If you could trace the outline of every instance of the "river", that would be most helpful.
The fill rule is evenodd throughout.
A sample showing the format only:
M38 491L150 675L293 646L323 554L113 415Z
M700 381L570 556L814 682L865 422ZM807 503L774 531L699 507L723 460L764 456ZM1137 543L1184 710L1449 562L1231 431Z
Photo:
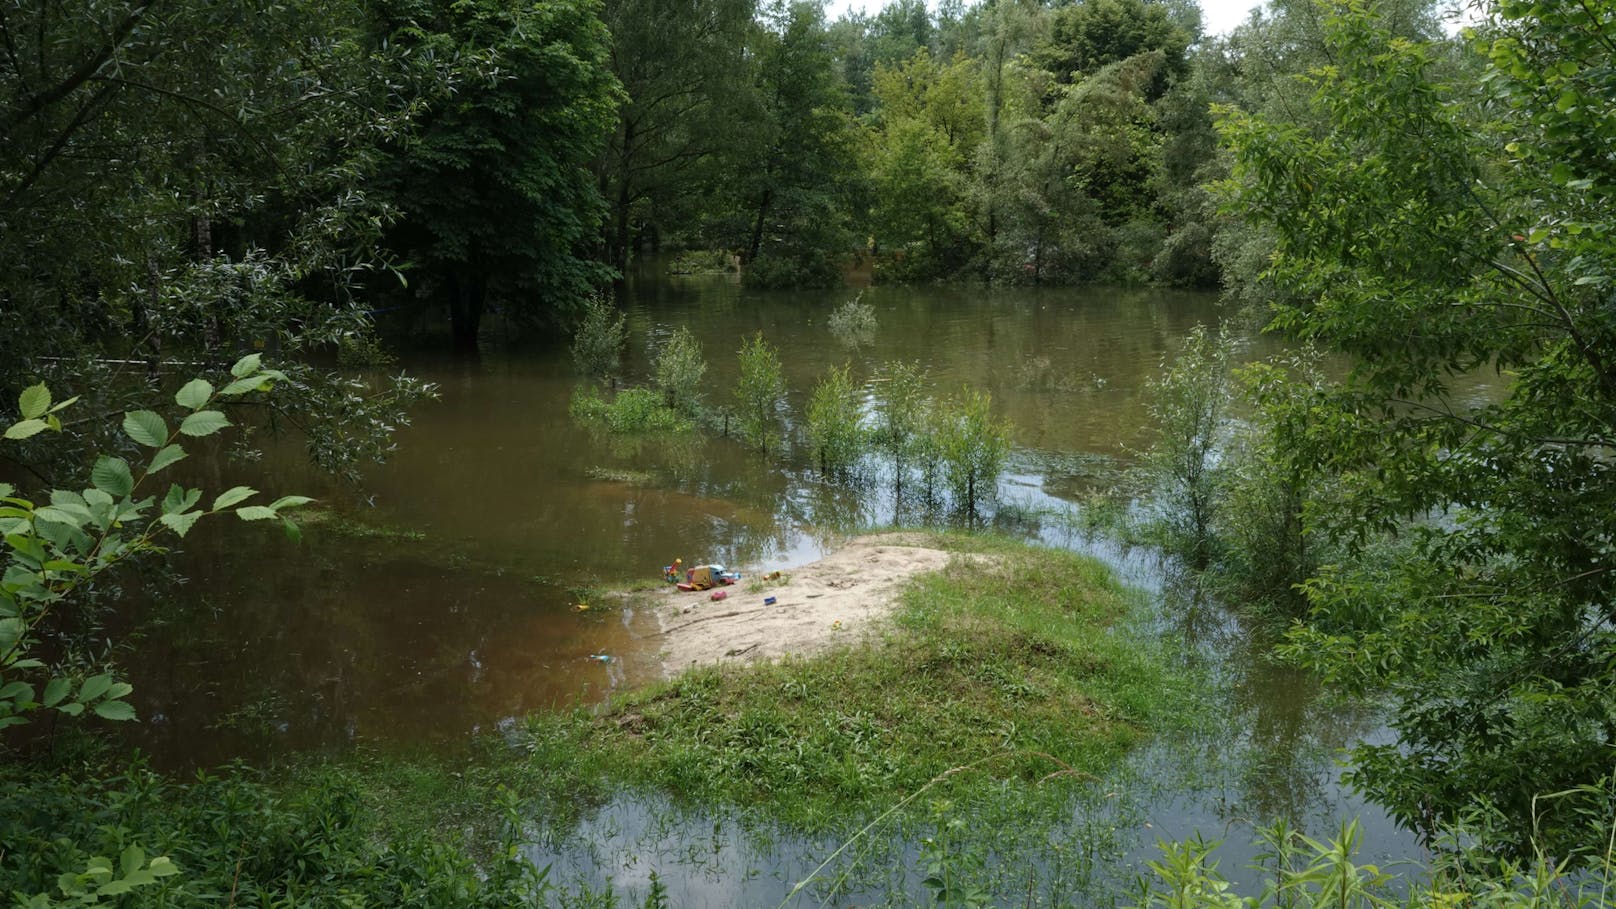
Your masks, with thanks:
M126 663L143 719L131 733L158 765L178 769L299 752L343 753L358 747L405 750L457 743L532 712L599 698L650 675L636 616L573 611L588 588L652 578L672 558L773 569L811 562L842 532L909 521L888 496L821 483L799 452L770 461L717 434L633 442L581 430L567 412L578 381L564 343L494 352L474 361L406 353L401 368L440 387L440 399L417 408L389 464L370 471L360 490L313 473L294 446L272 447L259 462L223 468L270 492L316 494L328 510L298 545L254 528L232 528L196 545L177 563L184 585L154 584ZM1211 295L1144 289L866 289L879 326L868 340L837 336L828 314L854 290L754 293L720 278L644 278L629 287L630 380L645 376L651 351L678 325L688 326L704 344L710 402L728 398L741 340L760 330L780 350L795 414L827 367L848 363L859 382L894 359L920 361L943 392L965 384L991 392L995 413L1014 422L1014 451L999 493L1001 527L1093 553L1150 593L1160 629L1184 637L1218 686L1222 712L1208 733L1139 748L1119 774L1139 794L1105 823L1126 826L1114 850L1134 868L1157 836L1249 836L1250 823L1283 814L1298 818L1313 835L1332 833L1339 818L1362 815L1380 857L1416 855L1413 839L1341 786L1336 752L1362 737L1386 734L1366 711L1325 702L1305 679L1266 664L1238 619L1204 599L1162 560L1030 515L1072 509L1150 439L1144 387L1193 326L1224 317ZM719 830L707 815L670 820L653 795L625 795L588 814L582 828L535 849L560 878L642 893L648 867L657 867L679 905L772 905L827 847L776 832L759 841L734 828L713 859L653 864L646 836L663 845ZM1244 334L1245 357L1270 354L1276 342ZM1226 872L1251 856L1235 844ZM755 865L752 875L713 871Z

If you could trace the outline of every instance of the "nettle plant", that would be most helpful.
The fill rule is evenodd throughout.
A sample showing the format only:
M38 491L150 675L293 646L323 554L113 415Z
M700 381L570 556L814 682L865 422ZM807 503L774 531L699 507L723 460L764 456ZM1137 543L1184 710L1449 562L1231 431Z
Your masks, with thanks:
M133 465L121 458L103 454L92 467L90 487L80 490L52 489L45 504L18 495L12 486L0 482L0 631L0 729L26 723L31 712L51 709L74 717L89 711L109 721L134 720L135 710L125 699L133 687L107 673L88 675L47 665L31 654L40 642L41 623L93 583L98 575L138 555L162 551L167 536L185 537L201 518L230 513L245 521L280 520L295 539L298 527L281 513L312 501L305 496L286 496L266 504L245 504L260 493L246 485L229 488L203 507L204 491L172 483L159 499L157 475L186 457L185 440L209 437L232 424L214 404L267 389L286 376L263 366L255 353L232 365L230 382L219 388L199 377L186 384L173 397L181 415L176 426L152 409L126 412L121 428L140 447L151 450L143 462ZM4 429L4 440L22 440L46 431L61 431L60 413L77 401L77 397L54 403L49 389L42 384L28 388L18 397L21 420Z

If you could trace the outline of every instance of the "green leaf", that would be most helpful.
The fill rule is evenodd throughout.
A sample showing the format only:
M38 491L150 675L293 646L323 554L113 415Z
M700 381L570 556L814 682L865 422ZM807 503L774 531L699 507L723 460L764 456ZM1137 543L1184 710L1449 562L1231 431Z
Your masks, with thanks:
M61 705L57 709L64 714L75 717L80 715L83 711L85 705L81 702L76 701Z
M218 411L206 410L193 413L186 417L182 423L179 431L183 434L195 437L204 437L215 433L231 424L224 414Z
M101 456L92 470L91 479L95 487L117 498L127 496L133 491L134 481L128 464L121 459L109 456Z
M220 391L220 395L233 396L249 392L268 388L270 384L257 374L246 378L236 380L228 384Z
M232 377L241 378L254 374L260 369L261 355L256 353L245 356L237 361L231 368Z
M276 500L269 507L276 510L287 508L299 507L314 501L312 498L298 495L289 495Z
M0 686L0 701L33 702L34 688L29 684L19 680Z
M162 524L172 530L181 537L185 536L196 522L205 514L199 510L181 514L164 514L158 519Z
M270 519L278 517L274 509L266 506L246 506L236 510L238 517L244 521L250 521Z
M63 410L80 400L80 396L76 395L57 403L49 409L49 413L54 414Z
M120 855L119 867L123 875L127 877L143 867L146 861L144 850L138 845L131 844Z
M75 527L81 526L88 518L87 508L83 517L70 513L66 508L57 506L45 506L35 510L34 515L36 520L68 525Z
M50 393L47 387L42 383L30 387L24 390L19 397L19 407L22 417L26 420L31 420L43 416L49 408L51 399Z
M20 440L29 438L46 429L48 425L44 420L36 419L27 419L9 426L4 434L4 438L14 440Z
M72 680L58 677L49 681L44 690L41 702L44 707L54 707L65 697L72 687Z
M95 713L104 719L115 721L128 721L136 718L136 712L133 706L126 701L118 700L106 700L96 705L94 709Z
M153 457L147 469L149 473L153 474L187 457L187 453L181 445L173 444L160 449Z
M245 486L236 486L219 495L215 500L210 510L216 511L233 506L257 494L258 490Z
M193 411L201 409L213 396L213 386L205 380L198 378L189 382L176 393L175 400L178 405Z
M291 519L282 517L282 522L284 531L288 539L295 543L301 543L302 537L300 526Z
M111 895L118 895L129 892L133 887L127 880L113 880L99 887L97 893L100 896Z
M165 422L160 415L148 410L139 410L126 413L123 425L124 432L140 444L154 448L160 448L166 443L169 432Z
M106 699L113 700L122 698L133 692L133 686L126 682L116 682L107 690Z
M180 873L180 869L173 863L171 859L165 856L161 856L156 858L152 859L148 870L155 876L160 877L169 876Z
M89 702L102 695L113 685L113 678L107 674L101 674L87 678L79 690L78 700Z

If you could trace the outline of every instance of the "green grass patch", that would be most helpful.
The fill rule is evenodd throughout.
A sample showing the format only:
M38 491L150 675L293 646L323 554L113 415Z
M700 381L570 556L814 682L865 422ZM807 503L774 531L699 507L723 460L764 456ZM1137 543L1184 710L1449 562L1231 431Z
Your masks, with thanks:
M933 788L956 799L987 789L1092 780L1152 728L1169 722L1188 687L1171 677L1160 649L1134 634L1126 621L1141 604L1098 563L1085 557L991 538L942 536L932 542L975 555L913 584L891 629L866 646L847 646L813 658L691 670L673 681L619 697L603 711L536 717L529 722L528 744L534 764L577 768L580 754L620 783L655 786L692 801L762 808L771 816L808 830L835 827L888 806L955 768L973 766Z
M607 401L596 388L585 386L575 395L570 405L570 412L574 419L584 424L600 425L614 433L684 432L695 428L689 420L667 405L662 394L650 388L626 388Z

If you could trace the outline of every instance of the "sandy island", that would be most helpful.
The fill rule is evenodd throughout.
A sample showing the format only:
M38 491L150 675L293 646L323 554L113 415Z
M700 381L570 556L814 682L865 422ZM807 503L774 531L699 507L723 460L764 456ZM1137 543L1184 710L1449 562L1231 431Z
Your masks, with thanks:
M661 628L657 634L664 676L670 677L694 665L775 658L786 654L805 655L863 638L894 610L905 583L919 574L940 571L961 554L928 547L923 537L898 533L855 538L824 559L783 573L783 581L758 584L759 575L749 571L741 582L726 588L727 598L716 602L709 599L711 592L681 592L670 588L647 595ZM777 598L774 606L762 604L769 595Z

